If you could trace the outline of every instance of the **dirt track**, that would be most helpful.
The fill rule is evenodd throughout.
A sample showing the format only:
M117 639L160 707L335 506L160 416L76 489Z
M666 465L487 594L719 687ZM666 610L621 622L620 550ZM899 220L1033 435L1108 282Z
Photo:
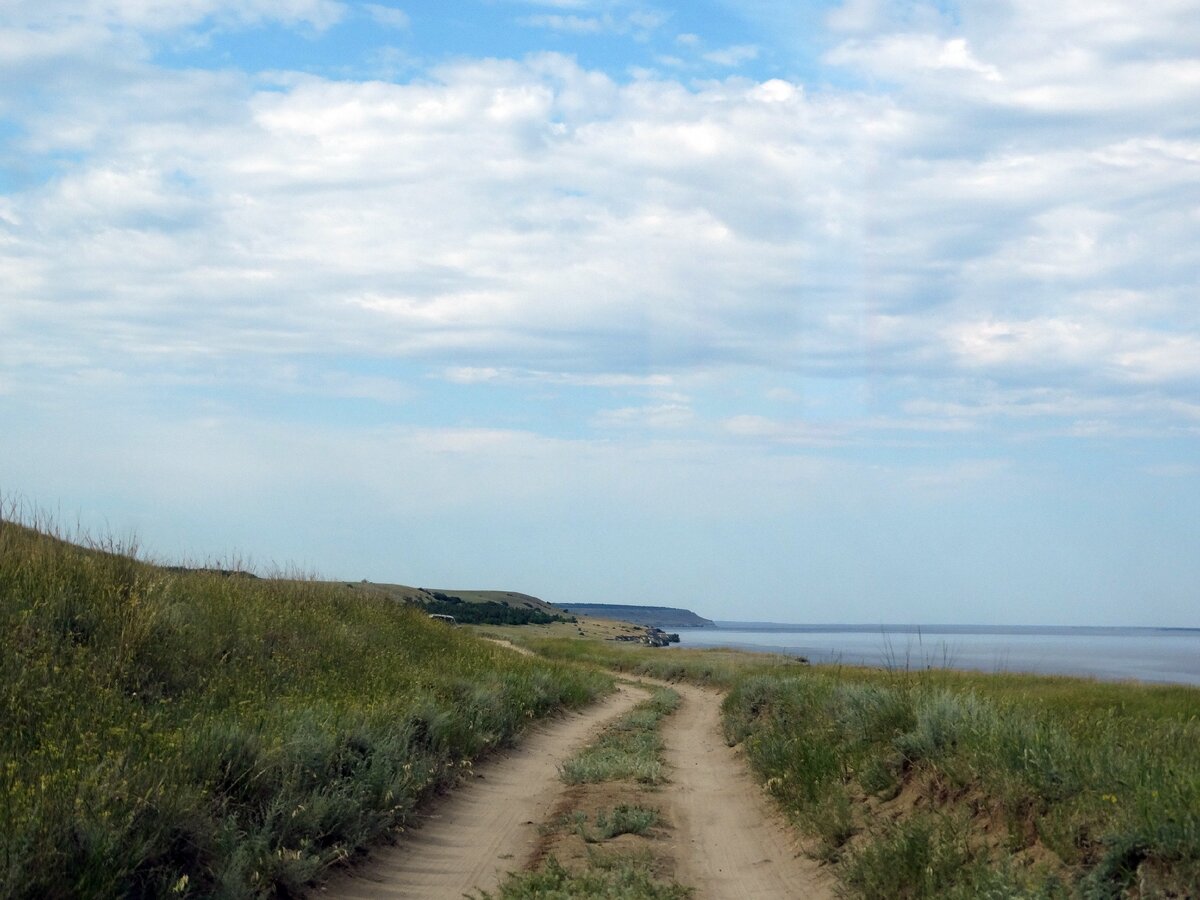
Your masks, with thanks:
M667 749L666 758L672 768L667 807L677 833L676 874L678 882L695 888L697 900L800 898L833 898L832 883L814 862L800 855L792 831L768 805L761 789L747 771L743 759L724 743L720 726L721 694L688 685L674 684L685 702L666 722L663 734Z
M423 820L421 827L406 834L398 847L379 851L371 861L329 883L319 896L349 900L374 900L459 898L476 889L494 891L506 873L529 864L539 844L538 825L547 821L567 790L558 778L557 765L586 744L604 726L646 695L629 687L588 712L538 729L508 756L490 761ZM697 900L804 898L832 898L832 884L813 862L799 855L790 829L771 809L737 753L725 745L720 730L720 694L678 683L673 686L684 699L679 709L665 720L663 733L671 781L658 795L671 824L669 853L677 881L695 888Z
M563 788L556 766L588 743L598 730L644 698L646 692L624 687L604 702L586 711L535 729L517 748L478 767L473 778L458 788L423 819L420 827L405 834L397 847L380 849L370 861L329 882L317 896L350 900L439 900L445 898L461 899L465 893L480 889L494 891L507 872L521 867L537 845L539 824L548 819Z

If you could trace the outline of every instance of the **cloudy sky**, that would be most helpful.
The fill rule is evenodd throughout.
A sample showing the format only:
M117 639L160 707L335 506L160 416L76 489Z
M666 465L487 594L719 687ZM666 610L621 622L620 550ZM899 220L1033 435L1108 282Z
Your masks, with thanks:
M1200 625L1200 0L785 1L778 0L7 0L0 4L0 492L90 530L135 536L152 559L292 567L333 578L521 590L552 600L683 605L715 618L790 621Z

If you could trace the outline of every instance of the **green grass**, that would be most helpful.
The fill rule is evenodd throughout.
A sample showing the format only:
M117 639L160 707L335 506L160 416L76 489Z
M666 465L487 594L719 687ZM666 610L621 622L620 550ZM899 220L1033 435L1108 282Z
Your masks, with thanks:
M674 883L664 883L655 877L653 861L648 855L632 855L607 856L593 853L589 866L581 871L568 871L552 857L537 871L511 874L500 889L495 900L573 900L580 897L595 900L686 900L692 896L691 890ZM494 896L484 892L481 897L488 900Z
M992 871L1005 854L1040 845L1061 859L1060 877L1086 896L1194 896L1200 893L1200 761L1194 751L1200 738L1200 692L1193 692L1192 712L1184 718L1178 691L1128 688L1124 710L1098 709L1088 699L1094 684L1080 680L1072 686L1082 701L1073 708L1060 681L1052 705L1026 695L1024 679L984 681L981 676L891 677L891 683L877 673L814 673L792 678L757 676L745 679L728 696L725 707L728 737L745 743L748 756L774 795L806 830L822 838L824 857L838 859L841 845L860 830L868 837L849 858L850 886L863 886L860 896L884 896L895 887L877 892L862 872L872 866L893 879L917 845L927 847L922 873L939 860L954 859L926 892L910 896L937 896L973 883L981 866ZM954 816L965 811L1002 830L1002 847L989 847L978 841L950 841L946 827L917 829L909 833L880 831L866 814L849 809L846 796L866 794L889 798L905 786L925 797L927 804ZM1051 881L1039 876L1021 884L1022 896L1044 896Z
M589 824L587 814L577 811L564 820L586 843L599 843L624 834L645 835L659 822L659 814L656 810L636 805L626 804L619 804L611 810L600 810L596 812L594 824Z
M598 642L533 639L527 645L550 658L586 662L630 673L694 681L729 689L723 717L729 742L744 742L751 765L802 831L817 839L816 856L838 864L848 896L1200 897L1200 716L1200 690L1190 687L1108 683L1074 678L932 670L877 670L839 666L803 666L776 656L721 651L653 650ZM905 791L937 814L883 826L862 799L885 803ZM1005 862L1014 853L1035 848L1051 851L1049 869L1020 869Z
M628 780L648 785L658 785L666 779L662 757L663 744L659 732L659 721L679 705L679 695L670 689L660 688L655 690L651 698L639 704L603 731L598 740L564 763L561 768L561 778L570 784Z
M127 548L111 544L86 550L6 519L0 524L0 774L0 897L276 896L295 892L329 867L406 823L422 797L454 780L473 758L511 740L530 719L586 703L612 685L608 675L522 657L386 600L314 583L170 571L137 561Z

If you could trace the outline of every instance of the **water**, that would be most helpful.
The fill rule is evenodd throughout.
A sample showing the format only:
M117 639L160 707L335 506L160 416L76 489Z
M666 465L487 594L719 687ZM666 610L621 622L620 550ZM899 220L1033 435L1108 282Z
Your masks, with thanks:
M758 623L717 622L718 628L676 628L683 647L728 647L778 652L805 657L814 663L840 663L905 669L950 668L994 672L1018 672L1087 676L1105 680L1129 680L1200 685L1200 629L1053 627L783 625Z

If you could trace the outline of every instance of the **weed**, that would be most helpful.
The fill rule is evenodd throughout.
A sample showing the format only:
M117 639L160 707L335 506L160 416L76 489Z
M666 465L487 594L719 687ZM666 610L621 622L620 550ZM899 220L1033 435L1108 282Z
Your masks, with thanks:
M657 729L660 719L678 706L680 696L670 689L657 689L649 700L644 701L607 728L595 742L561 765L561 777L568 783L574 784L629 780L649 785L659 784L667 779L661 757L663 743Z
M659 816L656 810L633 805L622 804L607 812L600 810L596 815L594 832L586 839L590 842L607 840L620 835L627 834L644 835L658 822Z
M495 897L486 891L481 894L482 900L552 900L585 897L595 900L686 900L692 896L691 890L674 883L663 883L655 878L652 860L645 856L624 857L607 859L598 855L587 868L580 872L570 872L551 856L539 871L510 874Z

